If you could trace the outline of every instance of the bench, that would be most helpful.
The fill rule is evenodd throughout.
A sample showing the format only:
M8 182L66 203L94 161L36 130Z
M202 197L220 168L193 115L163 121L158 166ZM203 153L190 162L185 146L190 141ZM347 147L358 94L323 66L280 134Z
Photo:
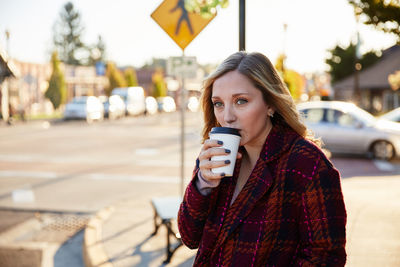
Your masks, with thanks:
M177 219L177 215L182 198L180 197L158 197L156 198L152 198L151 203L153 207L154 211L154 223L155 229L151 236L156 235L158 230L161 225L165 225L167 229L167 242L166 251L167 257L163 264L169 263L174 253L182 244L181 238L179 234L175 232L172 228L172 221ZM171 242L171 238L177 239L178 243L174 245Z

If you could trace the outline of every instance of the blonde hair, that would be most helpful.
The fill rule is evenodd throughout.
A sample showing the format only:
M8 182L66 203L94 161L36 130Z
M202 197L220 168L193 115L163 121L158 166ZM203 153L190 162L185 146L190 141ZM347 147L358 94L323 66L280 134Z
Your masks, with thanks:
M266 104L272 107L275 111L272 121L281 120L285 121L290 127L300 135L319 145L319 141L313 138L312 134L302 122L298 111L289 91L283 82L275 69L267 57L260 53L248 53L241 51L233 54L223 61L214 72L207 77L204 82L201 100L201 104L204 116L204 127L202 132L203 142L207 139L212 127L220 126L214 114L214 108L211 100L213 84L218 78L231 71L237 71L248 78L252 82L255 87L261 91L264 100Z

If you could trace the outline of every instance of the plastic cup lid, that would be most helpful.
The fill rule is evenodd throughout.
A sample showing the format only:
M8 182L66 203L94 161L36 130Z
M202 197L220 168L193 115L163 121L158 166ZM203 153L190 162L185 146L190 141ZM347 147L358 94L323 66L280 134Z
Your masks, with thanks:
M239 130L234 128L226 127L213 127L211 130L210 134L230 134L240 136Z

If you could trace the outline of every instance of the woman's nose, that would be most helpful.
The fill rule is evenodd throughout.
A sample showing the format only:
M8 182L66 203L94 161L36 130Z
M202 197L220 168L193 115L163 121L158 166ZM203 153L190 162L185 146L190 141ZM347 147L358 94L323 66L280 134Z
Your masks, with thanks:
M224 119L225 123L229 124L233 123L236 119L236 117L233 110L230 106L227 106L225 109L224 115Z

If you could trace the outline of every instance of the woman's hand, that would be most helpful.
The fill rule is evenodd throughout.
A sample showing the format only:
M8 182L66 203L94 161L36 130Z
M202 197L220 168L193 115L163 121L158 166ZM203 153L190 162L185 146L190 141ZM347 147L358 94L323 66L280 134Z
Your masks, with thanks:
M224 160L218 161L211 161L211 157L215 156L226 155L230 153L231 151L222 147L223 144L222 141L207 139L204 143L198 158L199 158L199 166L202 178L210 183L218 185L220 181L225 175L225 173L214 173L210 170L213 168L222 167L230 164L230 160L222 161ZM241 155L238 151L237 158L241 158Z

